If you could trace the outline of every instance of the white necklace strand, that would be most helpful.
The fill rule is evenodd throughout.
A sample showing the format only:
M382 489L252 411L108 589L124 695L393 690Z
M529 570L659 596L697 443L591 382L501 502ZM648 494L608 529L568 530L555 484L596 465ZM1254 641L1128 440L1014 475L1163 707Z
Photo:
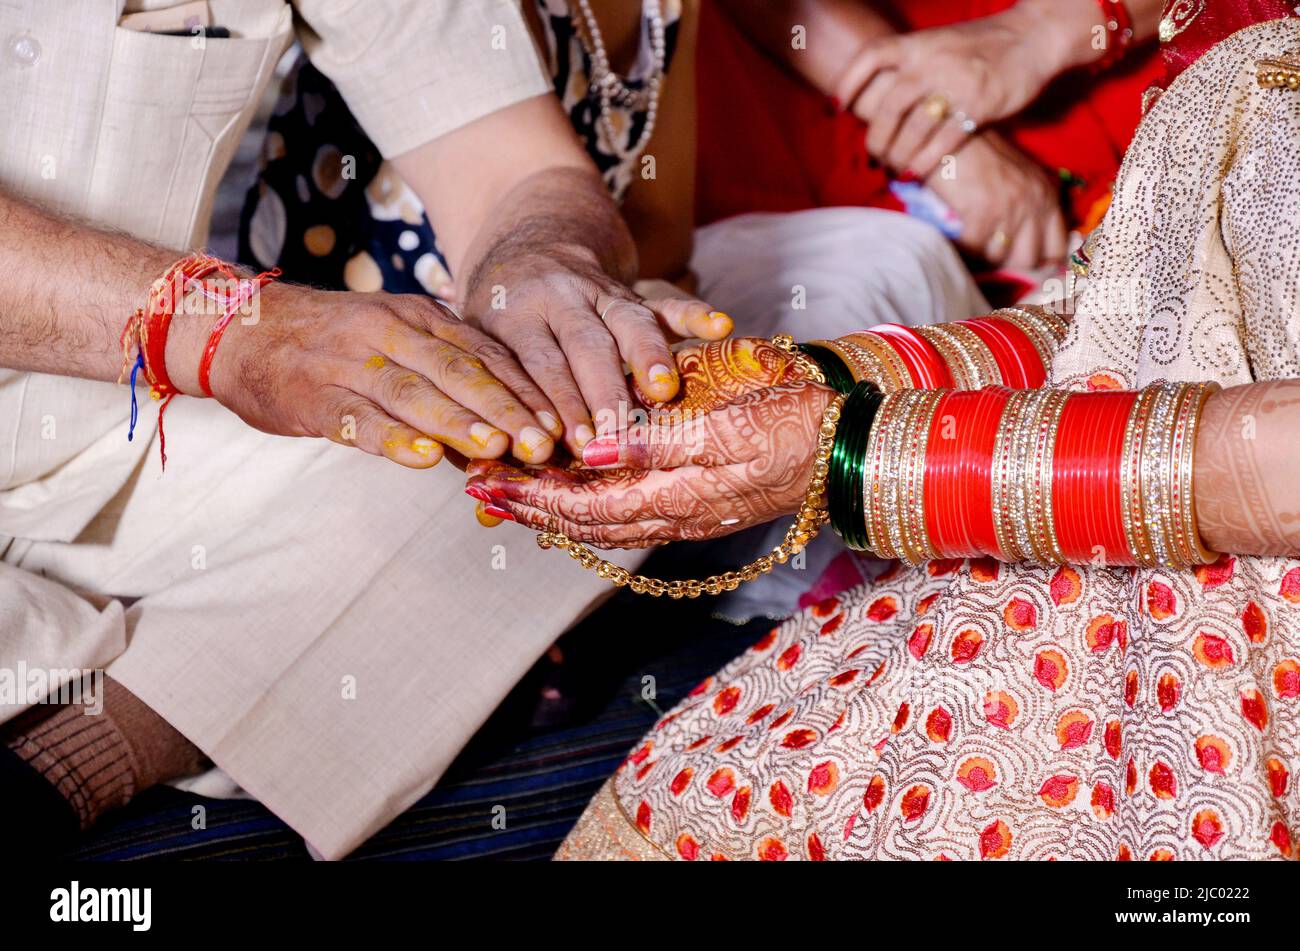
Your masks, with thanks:
M652 68L641 90L633 90L611 68L599 26L587 0L576 0L585 30L578 32L579 40L590 59L592 68L591 85L596 89L599 99L598 123L611 151L622 161L636 160L648 143L655 127L666 62L666 28L659 0L644 0L644 13L649 25L651 44ZM646 114L645 122L639 139L626 151L618 144L611 116L614 105L630 110L644 107ZM583 31L590 39L589 45L583 36Z

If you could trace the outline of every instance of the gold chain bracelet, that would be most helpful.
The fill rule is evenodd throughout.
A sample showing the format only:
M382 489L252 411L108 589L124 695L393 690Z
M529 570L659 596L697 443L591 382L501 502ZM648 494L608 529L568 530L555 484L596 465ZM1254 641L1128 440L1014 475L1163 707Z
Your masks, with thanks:
M769 553L739 569L699 580L691 579L667 581L632 573L620 566L599 557L593 550L558 531L547 531L537 534L539 548L565 550L586 569L594 569L598 575L617 587L627 587L635 593L656 597L667 596L674 599L698 597L703 594L715 595L735 590L743 583L754 581L803 551L829 519L826 506L826 487L831 453L845 398L839 394L827 407L822 417L814 460L812 477L795 521L787 531L784 540Z
M805 353L799 349L792 336L785 334L777 334L771 338L771 343L779 350L791 357L794 363L802 369L806 377L819 384L826 385L827 381L824 373L815 361Z

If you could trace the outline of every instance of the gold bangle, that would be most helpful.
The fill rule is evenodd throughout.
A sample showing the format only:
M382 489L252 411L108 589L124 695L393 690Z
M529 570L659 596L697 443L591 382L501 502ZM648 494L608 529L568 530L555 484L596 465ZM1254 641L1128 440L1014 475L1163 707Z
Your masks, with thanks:
M961 390L971 390L980 388L980 375L973 359L942 324L915 328L917 334L931 344L940 355L947 367L955 388Z
M1002 375L991 350L981 337L968 327L957 324L951 324L946 327L960 348L969 354L978 371L975 389L991 386L1003 385Z
M919 400L927 391L905 390L886 396L877 415L872 436L872 472L873 488L871 518L873 550L885 559L904 559L907 554L902 525L903 465L906 437Z
M881 387L882 392L895 392L913 388L912 377L902 359L889 343L877 334L863 332L853 334L840 338L841 342L862 347L875 356L886 369L890 382L887 388L882 381Z
M1068 561L1060 548L1056 530L1052 500L1054 468L1054 453L1061 417L1069 397L1066 391L1054 390L1045 401L1038 443L1036 447L1033 507L1033 526L1036 532L1035 544L1039 551L1039 563L1063 564Z
M933 546L927 527L924 489L928 443L937 408L946 390L927 390L917 399L917 408L910 423L906 437L904 467L905 479L900 511L900 522L905 558L910 564L917 565L942 556Z
M1182 478L1184 529L1188 544L1191 564L1214 564L1220 556L1205 545L1200 533L1196 509L1194 488L1197 435L1205 405L1211 396L1221 391L1222 387L1216 382L1198 384L1188 403L1188 415L1184 439L1185 447L1182 462Z
M886 375L885 367L867 350L839 340L819 340L812 342L830 350L838 356L850 371L855 383L870 382L885 393L882 381Z
M1070 321L1068 317L1057 313L1045 306L1024 304L1005 308L994 313L998 316L1016 315L1034 325L1052 341L1052 349L1064 342L1067 335Z
M1018 441L1019 425L1025 405L1034 391L1016 390L1009 395L998 425L992 460L992 503L995 537L1004 560L1008 562L1018 562L1027 556L1019 547L1015 531L1015 512L1017 507L1013 494L1018 492L1021 485L1018 469L1016 449Z
M1180 384L1162 383L1153 387L1156 393L1144 438L1141 471L1141 490L1142 520L1151 548L1155 567L1173 567L1174 561L1169 546L1171 531L1168 493L1169 487L1170 441L1181 388Z
M879 517L882 528L881 540L885 548L884 558L902 559L904 555L901 526L899 517L902 452L907 426L913 411L917 390L905 390L896 394L896 408L883 435L885 439L881 497L882 507Z
M1146 432L1152 404L1157 394L1153 388L1146 388L1140 392L1131 410L1126 426L1121 462L1121 517L1127 541L1135 563L1150 567L1154 562L1154 556L1145 533L1142 505L1141 466Z
M869 440L864 471L864 496L869 545L870 549L882 558L892 558L884 516L886 502L886 490L885 477L887 472L888 450L892 432L893 420L900 408L899 393L891 393L884 396L878 409Z

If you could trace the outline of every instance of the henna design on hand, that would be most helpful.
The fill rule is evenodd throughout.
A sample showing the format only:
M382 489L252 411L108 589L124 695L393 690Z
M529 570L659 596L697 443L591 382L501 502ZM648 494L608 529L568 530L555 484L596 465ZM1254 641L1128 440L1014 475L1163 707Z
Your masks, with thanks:
M715 537L796 512L808 484L821 416L834 393L820 385L805 382L755 389L705 413L668 426L644 425L629 431L626 445L643 469L590 470L524 469L493 463L470 466L471 488L490 497L519 521L538 530L556 526L575 539L599 545L638 546L648 542Z

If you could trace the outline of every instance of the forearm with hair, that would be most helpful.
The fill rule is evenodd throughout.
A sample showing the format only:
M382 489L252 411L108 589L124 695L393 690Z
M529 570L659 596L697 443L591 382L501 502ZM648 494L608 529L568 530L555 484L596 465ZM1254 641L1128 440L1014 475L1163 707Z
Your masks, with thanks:
M1213 550L1238 554L1300 556L1300 379L1255 383L1224 390L1207 400L1198 434L1195 479L1195 500L1202 538Z
M491 284L491 271L514 258L542 252L552 256L567 251L577 256L590 255L610 277L629 284L636 279L638 264L635 243L601 179L594 171L564 167L548 169L529 176L500 198L490 219L495 224L478 235L466 258L474 263L466 286L469 299L485 284Z
M130 314L144 302L150 285L180 253L153 246L124 235L97 230L50 213L0 190L0 367L101 380L116 380L123 362L119 335Z

